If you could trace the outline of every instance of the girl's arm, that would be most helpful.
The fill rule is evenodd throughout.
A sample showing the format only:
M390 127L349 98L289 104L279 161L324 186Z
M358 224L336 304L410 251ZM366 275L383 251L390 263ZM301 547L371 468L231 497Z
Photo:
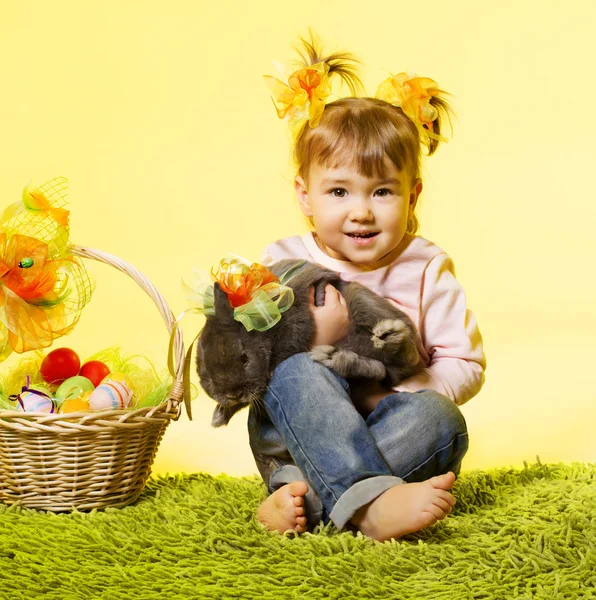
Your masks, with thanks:
M484 383L486 363L481 336L473 313L468 309L464 290L456 279L453 262L449 256L443 253L431 259L425 271L421 294L420 317L420 333L425 349L430 357L430 365L412 377L405 380L394 389L398 391L417 391L423 389L433 389L451 398L457 405L462 405L478 393Z

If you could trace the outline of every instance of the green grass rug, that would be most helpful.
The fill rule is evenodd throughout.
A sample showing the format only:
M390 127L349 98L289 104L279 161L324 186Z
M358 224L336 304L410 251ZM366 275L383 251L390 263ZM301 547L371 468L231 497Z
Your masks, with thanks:
M379 543L354 533L339 533L331 525L303 535L281 535L264 531L255 519L255 511L266 492L260 479L186 475L152 479L140 499L132 506L88 513L56 514L0 505L0 598L8 600L39 598L46 600L229 599L316 599L320 598L427 599L596 598L596 464L548 465L538 464L519 470L509 469L463 472L454 489L458 504L451 516L433 527L398 541Z

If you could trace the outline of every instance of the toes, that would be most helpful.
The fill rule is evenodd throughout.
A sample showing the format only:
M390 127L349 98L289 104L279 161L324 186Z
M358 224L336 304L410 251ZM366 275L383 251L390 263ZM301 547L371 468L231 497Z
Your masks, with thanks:
M432 486L438 489L448 490L452 487L455 481L455 476L452 472L448 472L448 473L438 476L432 478L428 480Z
M454 496L450 493L446 491L442 490L438 489L440 490L436 490L437 495L445 501L453 508L456 504L456 500Z
M447 515L443 510L434 504L429 504L424 512L426 512L434 517L433 525L436 521L446 519Z
M288 488L291 494L296 497L303 496L308 492L308 485L303 481L295 481L290 483Z
M423 528L429 527L437 523L440 519L441 512L435 507L431 507L427 510L424 510L423 512L426 519L426 522ZM434 508L434 510L431 509ZM436 510L436 515L435 513Z
M304 496L308 491L308 485L303 481L295 481L281 487L270 495L260 506L257 511L257 517L259 521L268 530L283 533L287 531L296 531L300 533L306 531L306 524L307 520L305 514L304 501Z
M433 500L433 504L439 508L447 515L451 513L452 511L452 506L447 502L441 498L437 497Z

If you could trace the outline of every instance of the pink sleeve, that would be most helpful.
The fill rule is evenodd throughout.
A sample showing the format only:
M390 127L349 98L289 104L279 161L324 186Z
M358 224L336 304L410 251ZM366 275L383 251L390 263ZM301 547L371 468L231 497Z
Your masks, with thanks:
M261 259L261 264L264 266L270 266L275 262L272 258L267 249L265 249L262 254Z
M396 387L395 391L417 391L423 389L433 389L454 400L457 405L462 405L478 393L484 383L486 363L481 337L474 315L467 309L465 293L455 277L453 261L444 253L432 258L425 271L421 293L420 334L425 348L430 358L429 366Z

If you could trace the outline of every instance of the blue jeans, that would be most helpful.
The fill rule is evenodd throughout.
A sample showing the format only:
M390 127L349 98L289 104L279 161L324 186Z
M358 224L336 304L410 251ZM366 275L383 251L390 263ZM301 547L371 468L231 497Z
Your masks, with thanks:
M310 525L331 520L340 531L345 527L356 511L395 485L420 481L451 471L458 473L468 446L468 437L465 419L453 401L433 390L391 393L380 401L374 411L365 418L357 410L350 399L348 382L323 365L312 360L306 352L289 357L275 369L263 399L266 411L251 407L248 421L250 445L257 465L270 493L289 482L297 480L307 481L309 488L305 503L307 520Z

